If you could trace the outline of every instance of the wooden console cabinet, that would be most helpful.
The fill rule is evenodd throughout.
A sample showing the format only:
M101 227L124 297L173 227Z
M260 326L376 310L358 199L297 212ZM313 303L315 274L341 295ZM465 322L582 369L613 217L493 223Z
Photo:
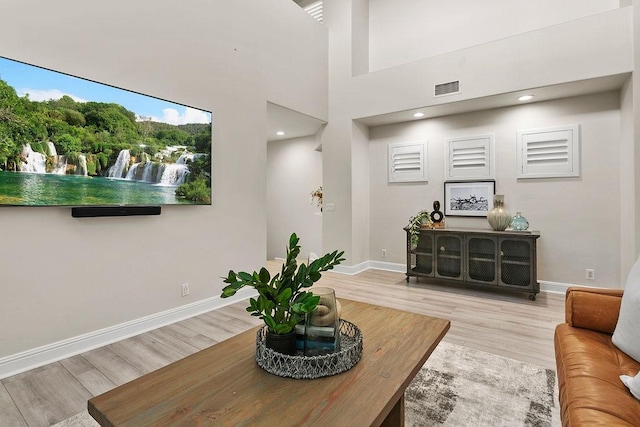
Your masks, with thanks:
M407 239L407 260L406 281L412 276L470 284L512 289L529 292L529 300L535 300L540 288L537 278L536 263L536 242L540 235L538 231L491 231L487 230L454 228L440 229L421 229L417 247L412 248L410 231L405 227Z

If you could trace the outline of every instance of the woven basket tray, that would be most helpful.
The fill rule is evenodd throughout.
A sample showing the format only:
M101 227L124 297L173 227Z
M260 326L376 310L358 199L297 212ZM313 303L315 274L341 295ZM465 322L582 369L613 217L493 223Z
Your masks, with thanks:
M340 320L340 350L330 354L314 356L306 356L302 354L292 355L286 355L267 348L265 344L267 329L266 325L259 329L256 336L256 361L261 368L275 375L299 379L311 379L334 375L347 371L351 368L360 360L363 348L362 335L360 329L352 323L345 320Z

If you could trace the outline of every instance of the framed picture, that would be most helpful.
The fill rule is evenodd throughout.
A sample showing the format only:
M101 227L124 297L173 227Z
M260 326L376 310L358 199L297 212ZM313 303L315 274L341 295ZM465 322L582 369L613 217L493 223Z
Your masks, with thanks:
M459 216L486 217L489 211L493 209L493 197L495 193L495 181L450 181L444 183L444 200L445 216Z

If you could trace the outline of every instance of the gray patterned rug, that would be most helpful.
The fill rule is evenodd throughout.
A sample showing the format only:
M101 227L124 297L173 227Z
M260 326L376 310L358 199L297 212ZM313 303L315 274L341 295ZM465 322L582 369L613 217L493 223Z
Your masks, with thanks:
M526 363L457 345L441 342L405 392L405 421L407 427L449 426L454 427L556 427L561 425L558 411L556 376L555 371ZM86 411L59 423L53 427L94 427L98 425Z
M534 427L555 427L561 425L557 400L556 371L457 345L441 342L408 388L405 394L405 418L407 426L422 427L440 426L509 427L521 426Z

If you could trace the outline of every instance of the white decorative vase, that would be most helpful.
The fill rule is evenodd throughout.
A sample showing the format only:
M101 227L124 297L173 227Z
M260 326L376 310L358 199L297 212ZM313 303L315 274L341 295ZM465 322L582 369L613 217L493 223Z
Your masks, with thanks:
M487 214L487 219L493 230L498 231L504 231L509 225L512 217L510 213L504 206L504 195L494 195L494 208Z

